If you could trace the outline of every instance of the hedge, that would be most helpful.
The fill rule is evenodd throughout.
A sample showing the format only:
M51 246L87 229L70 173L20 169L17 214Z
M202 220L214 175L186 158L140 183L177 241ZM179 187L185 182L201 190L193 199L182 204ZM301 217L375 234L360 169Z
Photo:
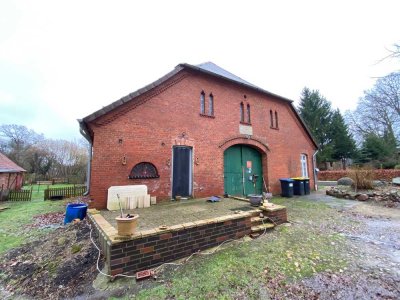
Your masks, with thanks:
M331 171L322 171L318 172L318 180L325 181L335 181L343 177L347 177L349 176L349 172L353 171L351 170L335 170ZM373 170L375 180L382 180L391 181L392 179L396 177L400 177L400 169L376 169L378 170Z

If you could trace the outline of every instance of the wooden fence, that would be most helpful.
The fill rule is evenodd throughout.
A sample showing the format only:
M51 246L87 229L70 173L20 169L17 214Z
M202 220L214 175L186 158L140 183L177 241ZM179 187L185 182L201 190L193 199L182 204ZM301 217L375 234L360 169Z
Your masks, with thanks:
M29 190L13 190L9 191L9 193L6 199L8 201L31 201L32 197L32 188Z
M79 185L77 186L73 186L57 188L49 188L44 190L44 200L57 199L67 198L72 197L81 196L85 193L86 189L86 185Z

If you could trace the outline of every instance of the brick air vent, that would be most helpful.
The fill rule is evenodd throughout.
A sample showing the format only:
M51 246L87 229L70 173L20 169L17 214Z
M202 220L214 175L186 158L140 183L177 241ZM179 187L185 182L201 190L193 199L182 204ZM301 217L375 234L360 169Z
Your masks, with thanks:
M144 179L155 178L159 178L159 175L157 169L152 163L148 162L141 162L137 164L132 168L132 169L129 176L129 179Z

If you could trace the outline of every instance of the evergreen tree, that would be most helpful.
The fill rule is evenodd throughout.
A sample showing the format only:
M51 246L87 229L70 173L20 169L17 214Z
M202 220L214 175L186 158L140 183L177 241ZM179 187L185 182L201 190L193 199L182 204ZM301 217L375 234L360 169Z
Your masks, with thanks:
M298 108L300 115L304 121L319 145L320 149L317 156L318 163L331 161L332 157L333 149L331 144L332 140L331 135L331 131L332 111L330 102L325 99L319 92L318 90L311 90L305 87L302 92L299 106Z
M356 152L356 147L355 142L353 138L349 132L349 130L345 122L343 117L338 108L333 114L331 123L330 134L332 138L332 158L336 160L342 160L343 164L343 168L345 168L345 163L347 158L350 158L354 156Z
M384 139L378 136L378 135L374 133L370 133L365 136L362 147L362 151L365 155L365 160L368 161L380 161L384 159L388 154L388 150L386 145Z

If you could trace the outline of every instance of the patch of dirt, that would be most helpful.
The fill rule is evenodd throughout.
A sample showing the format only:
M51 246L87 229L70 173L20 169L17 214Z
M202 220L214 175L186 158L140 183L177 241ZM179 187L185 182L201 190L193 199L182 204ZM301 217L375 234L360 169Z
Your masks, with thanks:
M346 237L350 248L347 253L348 268L335 273L330 271L324 272L303 280L285 285L285 292L279 291L278 296L271 299L279 299L283 294L285 299L294 299L400 299L400 209L384 207L381 203L370 202L358 202L346 211L339 211L348 220L357 225L349 229L340 224L335 225L337 232ZM336 201L333 197L331 201Z
M30 298L41 299L55 299L76 297L83 294L89 295L95 291L92 287L92 283L98 273L96 269L96 264L98 252L91 242L89 236L90 228L85 220L75 224L70 224L54 230L40 240L26 244L21 247L12 250L6 253L0 260L0 280L6 292L10 295L21 294ZM57 220L57 223L63 216L59 214L46 214L37 218L32 226L36 226L51 225L53 221Z
M27 228L37 228L54 227L58 225L62 225L63 223L64 218L65 214L64 212L51 212L53 213L48 213L40 215L34 217L33 223L27 225Z
M309 279L305 279L298 283L292 283L285 286L284 297L288 299L365 299L399 299L400 295L399 287L397 281L391 277L386 275L379 278L373 275L367 275L363 273L352 273L348 272L343 274L323 273L317 275Z

